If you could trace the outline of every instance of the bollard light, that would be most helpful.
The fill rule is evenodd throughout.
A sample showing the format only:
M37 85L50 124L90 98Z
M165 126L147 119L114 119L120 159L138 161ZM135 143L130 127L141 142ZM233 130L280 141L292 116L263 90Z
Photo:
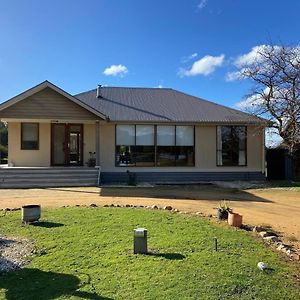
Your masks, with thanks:
M134 229L134 254L147 254L148 251L147 246L147 229L143 228L136 228L138 229Z

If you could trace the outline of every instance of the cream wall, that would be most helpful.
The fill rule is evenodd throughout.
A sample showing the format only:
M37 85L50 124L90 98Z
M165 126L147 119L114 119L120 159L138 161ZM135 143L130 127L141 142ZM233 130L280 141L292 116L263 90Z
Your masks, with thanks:
M83 131L84 129L83 137L84 141L83 146L83 161L85 167L90 156L89 152L95 152L95 145L96 141L95 130L95 124L84 124L84 126Z
M17 167L31 166L35 167L39 167L50 166L50 155L51 151L50 142L50 134L51 130L50 123L39 123L39 150L21 150L21 122L8 122L8 163L13 165Z
M195 167L115 167L115 124L102 122L100 126L100 159L102 171L107 172L125 172L128 170L137 171L143 171L162 172L166 171L181 172L193 172L197 171L212 172L234 172L251 171L262 172L264 163L263 154L263 129L259 129L253 126L248 126L247 135L248 133L247 148L247 166L230 167L216 166L216 126L203 126L199 125L195 126Z

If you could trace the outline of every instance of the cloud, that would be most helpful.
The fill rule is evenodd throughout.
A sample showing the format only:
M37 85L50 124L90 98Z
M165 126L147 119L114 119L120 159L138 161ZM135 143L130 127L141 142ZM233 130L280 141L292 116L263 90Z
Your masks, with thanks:
M231 72L228 72L226 75L225 80L229 82L232 81L238 80L242 78L242 74L241 73L243 72L239 71L235 71Z
M181 60L182 63L185 63L197 57L198 55L198 53L194 52L196 53L192 53L191 55L183 57Z
M235 104L235 108L245 111L250 111L254 109L252 108L256 108L264 103L264 95L267 95L269 92L270 90L267 86L262 93L263 94L255 94L250 96Z
M197 7L199 8L197 9L201 9L200 10L204 8L207 4L207 0L200 0L200 1Z
M156 88L163 88L163 87L160 83L157 87L156 85Z
M197 61L194 62L191 68L187 70L188 69L181 68L178 73L179 77L183 77L188 76L186 77L193 76L202 75L206 76L214 72L216 68L222 66L225 57L224 53L219 56L213 56L207 55L203 57Z
M126 66L120 64L118 65L111 65L111 66L106 68L103 72L104 75L109 76L118 76L123 77L127 72L128 74L128 70Z
M236 67L240 68L254 64L252 63L263 61L264 58L259 54L270 48L270 46L268 45L259 45L254 47L253 47L250 52L247 53L239 56L235 59L234 64Z

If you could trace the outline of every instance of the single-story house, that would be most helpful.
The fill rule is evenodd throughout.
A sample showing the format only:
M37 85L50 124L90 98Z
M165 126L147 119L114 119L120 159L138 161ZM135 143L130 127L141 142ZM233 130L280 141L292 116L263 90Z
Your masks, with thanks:
M8 123L8 162L10 167L65 167L74 166L86 168L94 159L96 167L101 167L101 182L119 182L128 180L128 172L134 172L138 181L149 182L196 182L206 180L256 180L264 178L265 166L265 142L264 132L268 122L258 117L168 88L99 87L76 95L71 95L48 81L44 82L16 96L0 105L0 120Z

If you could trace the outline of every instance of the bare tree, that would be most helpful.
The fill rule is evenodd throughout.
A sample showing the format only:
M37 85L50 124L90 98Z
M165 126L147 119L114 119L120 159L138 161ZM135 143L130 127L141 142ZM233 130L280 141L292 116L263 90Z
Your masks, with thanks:
M236 63L239 68L238 74L242 79L250 79L253 83L253 90L246 100L246 104L247 110L258 116L264 117L269 119L283 141L284 146L287 148L290 155L294 155L300 142L300 46L295 47L277 46L272 45L270 46L259 46L253 56Z

